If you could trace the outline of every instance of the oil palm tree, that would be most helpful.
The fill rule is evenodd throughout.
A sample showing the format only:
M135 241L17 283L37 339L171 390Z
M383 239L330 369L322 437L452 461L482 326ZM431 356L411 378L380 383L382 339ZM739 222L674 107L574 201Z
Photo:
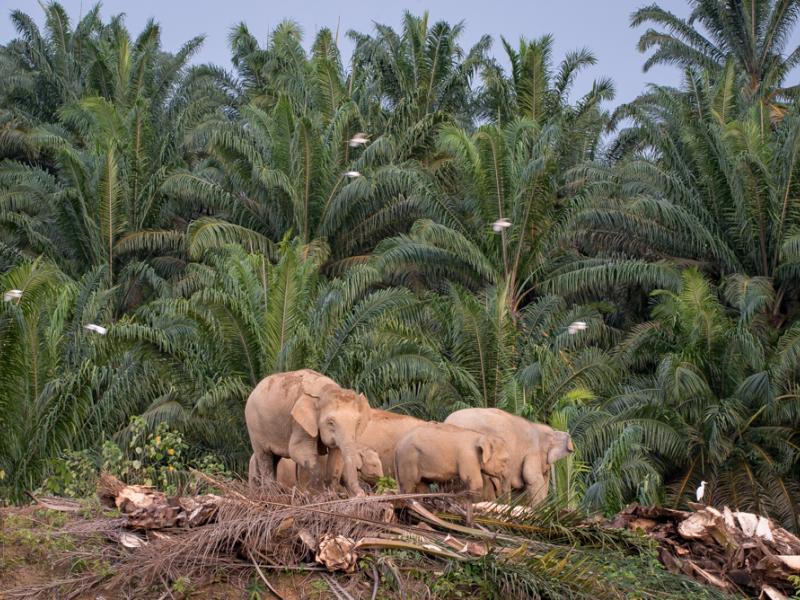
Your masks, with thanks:
M402 31L398 32L386 25L376 24L374 37L352 31L347 34L356 42L351 77L363 112L370 115L371 128L395 135L399 141L402 155L423 158L433 143L438 126L446 122L469 128L473 126L475 97L472 87L472 80L484 63L491 40L489 36L484 36L466 52L458 43L464 28L463 22L452 25L442 21L430 25L427 12L420 17L404 12Z
M309 55L302 46L302 30L297 23L287 20L281 22L269 35L266 47L261 46L245 24L241 23L232 29L229 38L237 83L241 97L263 111L270 112L282 98L288 99L294 113L316 114L327 125L341 105L351 99L352 82L347 80L342 64L339 50L330 30L323 27L316 35Z
M204 119L203 114L213 107L202 100L195 102L206 90L203 74L186 75L185 66L202 39L191 40L174 56L160 52L160 29L151 22L134 42L119 19L115 19L98 34L91 46L95 57L87 68L87 87L101 95L87 95L58 109L58 123L44 124L29 130L26 137L38 158L32 162L7 161L0 165L0 225L19 249L29 253L46 253L74 276L87 267L109 266L106 272L112 282L119 276L134 286L142 264L131 265L130 257L118 265L118 254L134 245L134 259L148 255L141 249L146 232L177 217L192 216L182 207L170 206L160 190L171 169L185 162L184 136Z
M800 131L797 111L789 111L779 125L762 132L757 111L738 112L732 66L728 67L729 76L715 83L699 78L689 78L687 91L654 88L618 114L632 120L633 126L622 131L612 152L617 158L613 163L594 163L575 170L575 181L584 185L580 201L574 206L565 237L573 240L572 249L584 254L552 274L552 289L561 293L605 293L617 286L676 289L680 284L675 267L696 265L717 281L745 278L763 292L761 310L769 313L778 327L796 312L799 291L797 241L800 224L796 203Z
M284 96L269 113L251 104L241 107L238 120L217 122L210 136L210 158L195 169L176 172L169 179L167 189L175 197L188 202L199 199L213 210L216 217L234 224L263 247L288 235L296 235L305 242L322 239L331 247L329 266L346 263L354 257L363 256L385 235L408 226L416 218L433 213L426 208L436 203L427 202L427 176L415 163L398 163L396 145L390 137L380 137L364 149L349 148L348 141L361 122L357 106L349 101L340 106L327 126L307 113L295 114L289 99Z
M640 37L639 50L645 52L655 49L644 65L645 71L656 64L673 64L700 71L706 70L721 74L730 59L736 66L737 81L750 98L762 100L770 105L776 97L795 95L798 86L783 87L787 77L800 60L800 47L789 47L791 33L800 13L800 7L792 0L687 0L691 11L688 19L682 19L655 4L640 8L631 16L631 25L636 27L650 22L659 29L649 29Z
M553 410L576 398L599 395L610 386L616 376L616 362L601 348L608 347L620 335L605 324L602 313L596 308L584 306L569 307L562 299L555 297L541 297L525 306L518 317L512 314L505 296L508 292L504 286L488 286L473 294L457 284L450 284L444 294L434 301L434 319L429 326L437 354L446 358L447 375L458 393L458 402L452 406L443 406L437 416L444 417L454 407L497 407L540 421L548 419ZM586 329L578 335L569 334L569 325L577 320L586 324Z
M585 68L596 64L596 58L588 49L582 49L568 53L556 68L553 64L553 36L545 35L532 41L521 38L516 50L505 38L501 38L504 50L511 66L508 75L497 61L487 62L482 71L483 86L481 103L486 117L498 123L504 124L517 118L525 118L542 125L558 120L570 122L566 129L573 129L577 135L587 136L586 128L602 129L605 116L601 108L601 102L613 99L614 87L610 79L604 78L594 81L590 91L572 105L569 94L580 72ZM600 141L596 131L589 141Z
M678 291L654 291L653 319L633 328L617 346L617 353L629 375L619 389L595 412L588 412L574 421L585 454L597 462L592 502L611 492L612 498L623 488L609 480L609 473L624 471L624 465L630 465L627 476L622 476L629 493L618 498L619 502L632 499L643 492L642 487L663 479L667 485L667 501L678 505L690 497L701 479L708 480L711 502L772 515L791 528L797 528L800 511L796 475L800 390L797 357L800 350L797 325L787 329L777 342L744 312L736 318L729 315L713 287L695 268L684 271ZM623 446L632 451L626 457Z
M3 435L0 444L0 469L6 475L0 483L1 495L17 499L40 483L50 464L63 451L95 447L98 439L124 428L131 414L146 414L151 421L176 420L186 412L174 399L183 379L174 365L163 361L148 361L148 354L116 337L113 321L114 293L108 286L104 265L88 272L78 280L72 280L45 259L21 262L0 277L0 290L21 290L21 297L0 304L0 419ZM100 325L104 330L85 329L85 325Z
M380 265L390 276L403 278L407 282L434 288L447 281L457 282L474 290L488 284L507 287L506 299L512 312L518 311L549 265L546 258L550 232L563 214L560 183L561 167L558 156L560 129L555 123L542 127L527 119L521 119L503 126L485 125L471 135L459 128L445 127L439 136L440 163L437 174L441 204L447 208L444 221L419 220L409 233L390 238L381 243L377 252Z
M72 29L67 12L61 4L52 2L43 7L45 19L44 30L39 28L32 17L19 10L12 11L10 18L19 36L0 48L0 94L3 110L8 110L34 123L55 121L58 109L66 104L78 101L85 93L89 84L89 73L93 57L93 46L104 27L99 17L99 5L93 6Z

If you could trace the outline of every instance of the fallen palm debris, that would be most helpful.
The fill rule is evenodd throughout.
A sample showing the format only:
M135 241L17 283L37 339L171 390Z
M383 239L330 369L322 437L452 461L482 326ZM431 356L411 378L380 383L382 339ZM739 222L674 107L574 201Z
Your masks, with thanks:
M731 511L727 506L720 510L710 506L692 504L693 511L684 511L658 507L629 506L610 523L612 527L643 531L651 538L659 542L659 559L671 572L683 574L726 591L737 591L777 600L788 598L794 591L789 581L789 576L800 575L800 539L763 516L745 512Z
M103 504L116 511L97 515L91 520L77 518L74 504L53 499L37 499L41 505L71 513L74 517L60 532L76 541L80 549L62 556L64 564L101 557L110 566L101 573L76 573L48 585L6 592L8 598L51 597L56 593L75 597L109 590L134 596L143 589L169 589L170 582L189 579L196 586L220 580L257 578L270 589L276 581L275 571L293 570L321 576L340 597L364 597L364 588L376 590L379 580L391 581L397 591L421 584L423 592L436 581L410 578L407 573L446 572L479 569L480 577L456 580L460 594L472 592L473 581L483 581L509 598L564 597L593 599L629 597L650 590L643 597L675 598L684 596L664 595L664 589L691 590L696 598L717 598L719 593L642 562L643 577L631 581L615 575L637 558L644 547L634 537L554 507L529 508L492 503L465 506L465 498L451 493L371 495L344 499L331 492L307 493L273 484L255 491L238 482L218 481L196 473L210 493L172 497L147 486L127 485L108 475L101 476L97 492ZM106 543L89 551L79 541L99 539ZM647 518L630 512L621 526L641 520ZM686 519L677 511L672 515L675 529ZM780 590L783 582L764 579Z
M168 498L164 493L147 486L133 485L126 485L109 474L103 474L100 478L98 486L98 496L108 507L116 507L127 516L127 523L130 528L144 530L162 529L172 527L196 527L204 524L213 519L223 498L212 493L193 497L180 497Z

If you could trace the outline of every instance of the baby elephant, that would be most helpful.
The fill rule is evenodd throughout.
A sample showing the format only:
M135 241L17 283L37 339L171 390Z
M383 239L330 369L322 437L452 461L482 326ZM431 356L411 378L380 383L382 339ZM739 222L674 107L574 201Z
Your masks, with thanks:
M424 491L421 484L432 482L444 482L460 478L472 495L480 496L483 489L483 474L501 479L505 478L510 457L505 443L500 437L450 425L437 423L426 423L407 433L398 443L395 453L395 469L401 493L412 493L416 491Z
M305 489L310 486L310 474L307 470L300 467L291 459L283 458L278 463L276 471L277 482L286 487L299 487ZM384 474L378 454L374 450L367 448L361 448L356 455L356 463L359 479L371 485L375 484ZM320 464L323 470L327 470L328 456L320 456ZM340 481L337 483L341 483L341 472L339 472Z

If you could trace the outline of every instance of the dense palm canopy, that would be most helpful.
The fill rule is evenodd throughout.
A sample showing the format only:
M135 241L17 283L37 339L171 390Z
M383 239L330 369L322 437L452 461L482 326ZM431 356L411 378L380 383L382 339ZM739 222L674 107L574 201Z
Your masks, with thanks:
M42 26L35 16L12 12L17 37L0 46L0 430L0 494L16 499L39 484L64 450L97 450L104 437L124 437L131 416L179 427L198 455L211 451L239 470L248 457L242 406L253 385L271 372L310 367L366 394L373 405L437 419L462 406L496 406L571 432L578 452L552 470L554 501L611 513L632 500L682 505L705 478L712 502L761 511L798 530L800 394L800 117L789 75L800 53L786 46L799 13L795 2L690 0L691 16L684 21L653 5L636 12L633 24L653 23L640 42L648 62L678 64L686 73L679 88L651 86L632 102L612 110L613 84L598 78L580 98L569 95L584 68L597 62L589 49L576 50L555 61L551 36L500 44L509 68L493 57L488 35L468 50L460 45L464 27L405 13L399 30L377 23L371 33L349 32L356 50L342 58L331 30L323 29L310 41L291 20L279 24L262 44L242 22L229 33L232 70L190 63L201 37L168 54L155 21L131 34L120 15L105 21L96 7L74 24L58 3L45 5Z

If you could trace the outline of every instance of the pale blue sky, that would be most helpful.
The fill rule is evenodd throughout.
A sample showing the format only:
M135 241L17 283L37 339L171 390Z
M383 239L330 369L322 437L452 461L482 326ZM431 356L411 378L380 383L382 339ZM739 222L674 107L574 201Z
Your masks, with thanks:
M431 21L443 19L453 23L464 19L466 26L461 45L468 47L486 32L494 38L493 52L503 55L499 39L500 34L515 44L521 35L531 39L550 32L555 36L557 59L567 51L586 46L598 57L598 65L584 75L575 92L585 91L593 78L605 75L612 77L617 89L617 102L631 100L649 82L675 84L680 80L677 68L657 67L646 73L642 72L643 56L635 48L641 30L632 30L628 24L631 11L653 0L486 0L477 1L441 0L296 0L292 2L233 0L218 1L208 0L107 0L102 4L104 16L125 12L128 28L136 35L150 16L161 22L165 49L172 50L194 35L204 33L207 39L195 62L213 62L228 67L227 34L234 24L243 21L262 42L270 29L287 17L301 24L308 45L319 28L326 26L335 31L339 22L340 45L346 57L353 47L344 34L350 29L372 33L374 21L399 27L403 9L418 14L428 9ZM5 43L15 35L8 16L12 9L21 9L41 21L42 12L37 0L0 0L0 43ZM87 0L60 0L74 19L94 3ZM661 6L683 16L689 12L684 0L658 0Z

